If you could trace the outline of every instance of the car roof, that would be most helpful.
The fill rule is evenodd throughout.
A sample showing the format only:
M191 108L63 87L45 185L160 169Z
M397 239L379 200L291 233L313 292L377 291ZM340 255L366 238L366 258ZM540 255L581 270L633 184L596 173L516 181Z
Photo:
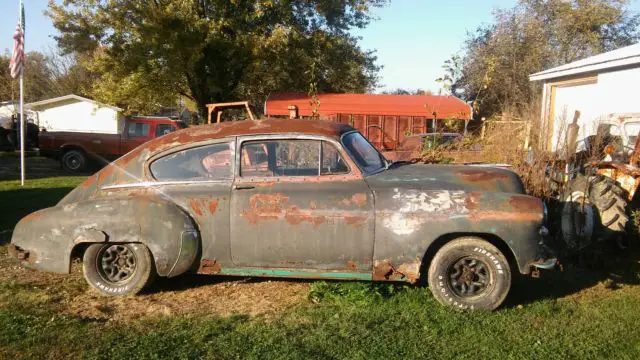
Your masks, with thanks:
M315 120L281 119L263 119L259 120L245 120L206 125L195 126L179 130L151 140L141 145L137 148L126 154L104 168L97 174L100 185L116 183L121 184L132 182L139 182L144 176L143 164L155 154L181 146L214 140L246 135L270 135L274 134L311 135L320 135L336 139L345 133L356 130L350 126L329 121Z
M330 121L314 120L284 119L263 119L259 120L245 120L225 122L213 124L195 126L180 130L169 134L146 143L150 151L154 151L180 145L235 136L254 135L291 134L321 135L329 137L338 138L345 133L354 130L351 126Z

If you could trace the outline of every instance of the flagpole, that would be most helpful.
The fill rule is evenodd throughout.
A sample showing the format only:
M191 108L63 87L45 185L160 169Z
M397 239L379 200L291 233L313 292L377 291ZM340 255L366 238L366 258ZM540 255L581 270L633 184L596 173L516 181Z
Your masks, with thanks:
M23 103L24 95L24 62L21 70L19 82L20 92L20 150L21 182L21 186L24 186L25 178L25 138L24 133L25 123ZM20 0L20 14L19 16L21 29L23 34L23 44L25 43L24 38L27 36L24 34L23 1L24 0Z

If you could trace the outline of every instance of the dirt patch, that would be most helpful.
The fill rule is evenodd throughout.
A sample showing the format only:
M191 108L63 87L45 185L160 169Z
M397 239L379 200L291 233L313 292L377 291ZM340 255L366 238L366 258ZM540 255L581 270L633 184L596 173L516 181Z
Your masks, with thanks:
M81 264L77 263L72 266L72 273L68 275L52 274L25 269L15 260L8 258L6 246L0 246L0 284L10 282L14 285L28 285L28 289L14 291L42 292L41 298L49 299L62 313L87 319L110 321L128 321L148 317L195 315L210 316L227 316L235 314L269 318L305 300L310 287L309 282L220 277L204 275L187 275L172 279L158 279L148 293L136 296L122 297L106 297L101 295L86 284L82 276Z
M310 286L306 283L296 282L242 279L242 280L217 279L207 284L199 284L191 288L171 290L157 290L150 294L126 297L105 297L90 289L75 297L66 310L70 314L86 318L93 318L113 320L132 320L147 316L163 316L186 315L191 314L225 316L240 314L252 316L270 316L285 310L303 300ZM202 282L201 278L206 276L189 275L178 279L169 279L161 281L160 288L165 286L161 283L174 281L178 282L197 283Z

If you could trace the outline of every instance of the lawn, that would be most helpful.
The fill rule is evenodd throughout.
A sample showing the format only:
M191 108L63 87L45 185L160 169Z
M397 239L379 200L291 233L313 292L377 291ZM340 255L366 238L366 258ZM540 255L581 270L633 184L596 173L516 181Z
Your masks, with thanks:
M326 282L302 282L226 279L192 275L159 282L151 293L131 298L102 298L87 288L77 263L69 276L45 274L24 270L6 256L6 242L15 223L28 212L53 204L81 181L84 177L47 177L29 181L24 189L15 181L0 181L0 197L3 208L0 229L4 235L0 240L0 359L67 358L129 359L134 358L264 358L300 359L441 358L586 359L595 358L640 359L640 282L637 256L629 255L604 271L567 266L564 272L542 274L542 278L521 280L515 283L506 306L495 312L458 312L438 305L427 289L404 285Z

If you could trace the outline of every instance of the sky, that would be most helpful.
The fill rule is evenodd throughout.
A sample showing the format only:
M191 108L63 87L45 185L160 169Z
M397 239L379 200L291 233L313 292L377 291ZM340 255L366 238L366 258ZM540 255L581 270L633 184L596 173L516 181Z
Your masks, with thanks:
M434 80L442 75L442 66L445 60L461 50L467 33L482 24L491 22L493 10L497 8L512 8L518 0L391 0L390 5L374 10L376 20L366 28L352 31L355 35L361 37L360 43L363 49L376 50L379 65L384 66L379 75L381 87L377 90L402 88L407 89L422 89L437 92L441 86ZM26 50L44 51L56 45L53 37L56 33L49 18L42 14L47 6L48 0L24 0L26 16ZM0 0L0 47L0 51L8 51L12 46L12 37L18 18L18 0ZM631 0L630 9L640 13L640 0Z

